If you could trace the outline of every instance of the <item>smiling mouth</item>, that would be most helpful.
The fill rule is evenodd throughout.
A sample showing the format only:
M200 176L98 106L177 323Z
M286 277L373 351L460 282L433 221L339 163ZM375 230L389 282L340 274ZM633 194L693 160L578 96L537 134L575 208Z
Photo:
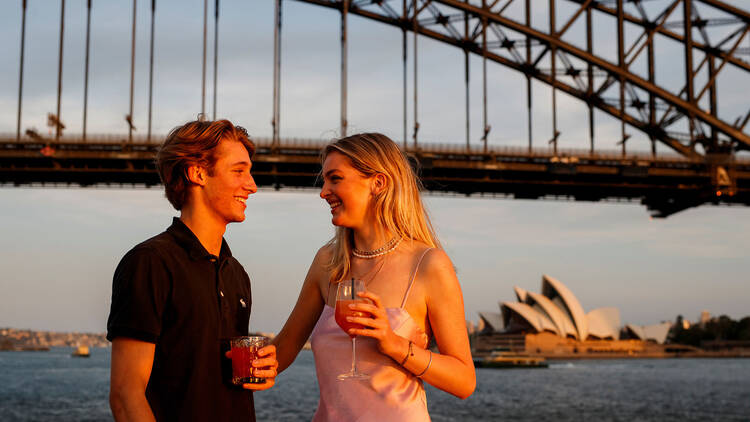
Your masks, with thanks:
M235 196L234 199L243 204L246 204L247 198L241 197L239 197Z
M329 205L332 212L334 210L342 204L341 201L337 201L333 202L329 202Z

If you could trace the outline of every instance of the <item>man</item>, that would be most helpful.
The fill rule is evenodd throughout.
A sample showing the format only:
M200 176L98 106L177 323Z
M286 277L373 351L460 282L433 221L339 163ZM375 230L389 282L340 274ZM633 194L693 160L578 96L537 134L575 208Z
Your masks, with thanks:
M254 148L245 131L226 120L212 122L194 121L173 129L157 154L157 168L170 202L181 214L166 231L136 246L125 255L115 271L107 337L112 343L110 406L116 420L250 420L255 421L252 390L264 390L273 387L277 367L275 346L264 347L259 353L262 358L255 362L254 376L267 378L266 384L245 384L243 389L231 385L231 361L225 357L229 338L247 334L251 305L250 279L223 239L227 224L244 221L247 197L258 190L250 173Z

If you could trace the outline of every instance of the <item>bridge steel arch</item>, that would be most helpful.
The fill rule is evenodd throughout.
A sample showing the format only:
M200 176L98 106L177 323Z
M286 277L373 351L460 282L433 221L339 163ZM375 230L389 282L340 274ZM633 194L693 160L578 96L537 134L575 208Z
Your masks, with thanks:
M750 31L750 14L717 0L652 0L597 0L351 0L295 0L341 12L341 58L341 134L346 134L347 15L353 14L401 29L403 38L404 106L404 148L418 169L426 190L462 195L485 194L525 199L553 199L639 201L656 217L664 217L701 204L750 206L750 161L735 152L750 149L750 140L744 130L750 118L750 110L731 123L719 116L717 78L724 69L733 68L743 77L750 75L749 48L740 46ZM86 186L100 184L159 184L153 160L157 146L148 130L145 138L112 134L95 137L86 137L86 104L84 100L84 136L61 137L60 112L47 118L59 131L50 139L30 128L22 138L21 126L26 0L22 10L18 114L15 138L0 133L0 184L57 184ZM466 146L418 143L417 57L414 53L414 147L407 146L407 34L413 34L415 53L421 35L464 50L466 78ZM259 185L276 187L314 187L318 176L320 142L279 138L280 104L281 0L275 0L273 138L259 140L253 173ZM488 146L487 101L487 60L518 71L526 77L529 146ZM557 149L556 92L561 91L588 104L590 151ZM531 80L539 80L552 88L552 148L532 146ZM484 149L469 143L469 54L482 56L484 103ZM681 91L656 84L656 36L682 44L685 84ZM620 120L622 154L594 150L594 113L595 108ZM617 62L593 54L593 18L600 15L617 24ZM626 124L646 133L651 140L651 154L626 149L627 141ZM531 5L548 8L549 31L531 24ZM682 157L655 154L659 142L678 152ZM580 23L585 19L585 48L580 46ZM155 1L151 1L151 40L153 44ZM556 6L567 5L569 10L559 14L562 25L557 24ZM218 24L219 0L215 2L215 28ZM132 130L132 109L125 119ZM647 60L647 75L638 69ZM61 7L61 39L65 13ZM571 41L569 34L578 35L578 43ZM208 15L204 4L204 23Z
M750 53L750 49L739 47L750 31L750 13L717 0L663 0L665 6L655 18L650 18L639 0L565 0L578 8L561 28L555 22L555 5L563 0L551 0L543 6L550 8L550 29L546 32L503 15L515 0L406 0L401 14L396 11L389 0L294 0L300 2L326 7L377 21L457 47L523 73L527 77L546 83L554 90L560 90L585 102L589 108L591 147L593 153L593 107L621 120L623 156L628 138L625 123L643 132L652 140L652 150L655 156L655 142L661 142L685 157L700 160L730 160L734 152L750 149L750 135L742 131L750 118L750 110L731 124L718 116L716 78L728 64L750 75L750 63L740 56ZM657 34L681 43L684 47L686 84L678 95L655 82L654 38ZM618 64L592 53L591 45L593 29L591 14L595 11L615 18L617 22ZM587 48L583 49L564 39L565 32L581 19L585 21ZM629 69L632 64L645 50L648 57L648 76L641 76ZM731 30L720 42L711 42L707 29L718 26ZM626 23L643 31L627 48L624 28ZM687 120L688 133L674 131L675 123ZM619 98L609 99L603 94L619 86ZM453 23L462 22L473 30L461 32ZM631 3L639 15L626 12L624 3ZM550 69L542 69L539 65L545 58L553 64ZM554 128L551 142L556 149L558 132ZM702 18L701 10L721 17ZM525 0L527 22L532 2ZM698 90L702 70L707 82ZM531 45L543 48L531 57ZM692 39L697 30L704 42ZM696 67L694 57L704 57ZM526 58L518 49L526 46ZM677 14L681 21L668 21ZM513 40L508 34L524 37ZM597 85L595 78L606 79ZM575 60L586 67L576 67ZM558 58L563 66L554 65ZM488 129L485 124L485 143Z

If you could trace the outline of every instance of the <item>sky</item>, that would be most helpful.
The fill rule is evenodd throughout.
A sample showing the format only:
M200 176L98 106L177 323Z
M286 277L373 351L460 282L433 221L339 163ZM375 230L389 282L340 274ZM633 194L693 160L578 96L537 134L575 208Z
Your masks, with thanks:
M513 285L539 292L543 273L559 279L575 293L586 311L607 305L619 308L623 323L649 324L673 319L679 314L694 321L702 310L737 318L748 315L750 208L704 206L687 210L663 220L653 220L639 203L581 203L565 201L537 201L427 194L426 203L442 241L457 270L463 290L467 319L478 320L477 311L499 312L498 301L514 301ZM12 187L0 185L0 326L63 331L104 331L110 302L112 273L120 258L133 245L166 229L175 213L159 188ZM226 239L251 276L254 299L251 330L278 332L293 305L312 256L334 233L327 207L313 188L277 191L262 189L248 201L247 222L229 225ZM282 66L281 137L329 139L339 135L339 76L338 13L318 7L285 0ZM273 1L236 2L224 0L220 20L218 114L248 128L252 136L263 137L271 135ZM153 133L162 134L200 113L203 1L163 1L157 3ZM378 130L400 142L402 135L401 31L352 16L350 21L349 108L350 132ZM124 116L129 106L131 4L93 1L88 133L127 133ZM426 142L464 143L463 52L419 38L419 106L420 138ZM29 0L22 127L46 131L46 112L54 112L56 99L59 4ZM526 146L525 78L508 69L488 64L490 142L491 146ZM67 1L62 114L68 136L81 132L85 1ZM15 133L20 35L20 1L1 5L0 33L6 42L0 54L0 133ZM135 113L136 133L145 133L147 107L149 2L138 0ZM586 108L578 101L558 92L560 148L588 147ZM720 115L731 121L749 108L746 94L736 88L746 75L729 72L719 81ZM534 83L534 145L543 146L551 130L548 88ZM471 58L472 143L481 137L481 59ZM597 112L597 147L615 150L620 123ZM606 58L612 55L612 30L597 31L596 50ZM681 61L680 47L666 45L659 60ZM680 78L667 72L656 77L679 91ZM649 148L644 137L631 128L633 149ZM211 112L213 74L209 64L207 108ZM534 14L534 25L546 25L546 10ZM558 21L573 9L560 6ZM214 45L209 37L209 60ZM409 104L409 127L414 123Z

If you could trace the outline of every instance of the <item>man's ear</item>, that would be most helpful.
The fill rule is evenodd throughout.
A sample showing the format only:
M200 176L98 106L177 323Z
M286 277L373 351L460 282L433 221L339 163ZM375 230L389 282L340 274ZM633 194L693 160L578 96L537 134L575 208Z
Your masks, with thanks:
M382 173L377 173L373 176L372 189L372 194L379 195L386 189L387 185L387 177Z
M192 165L187 168L186 172L188 180L192 183L201 186L205 186L206 182L207 176L205 169L201 166L197 165Z

